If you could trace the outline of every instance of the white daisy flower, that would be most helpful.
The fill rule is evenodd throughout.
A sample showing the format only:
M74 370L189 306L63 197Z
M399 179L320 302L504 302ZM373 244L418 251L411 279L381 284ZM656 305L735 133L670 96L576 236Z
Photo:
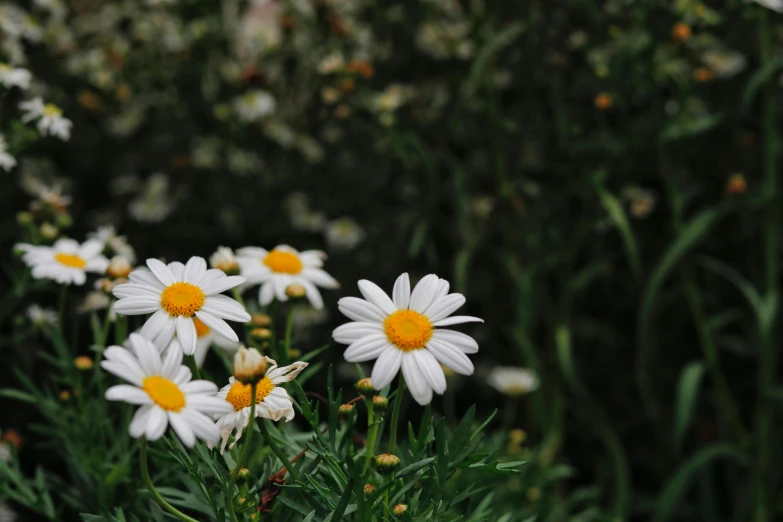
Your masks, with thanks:
M332 221L326 226L325 235L328 244L331 248L345 250L350 250L356 247L364 238L365 234L363 229L352 219L348 217L344 217Z
M211 268L219 269L229 274L239 273L239 264L231 248L222 246L220 246L215 253L212 254L209 259Z
M191 381L191 371L182 364L182 353L171 349L162 361L160 353L152 343L138 334L130 334L131 350L112 345L104 352L105 360L101 362L101 368L131 383L109 387L104 397L109 400L122 401L141 406L136 412L129 426L130 435L135 438L144 437L151 441L159 439L164 433L169 424L186 447L194 447L197 438L212 443L219 439L220 433L210 417L230 411L230 405L216 395L217 389L215 384L206 380Z
M185 354L190 355L195 353L197 346L196 318L222 336L237 343L239 338L225 320L244 322L250 321L250 316L240 303L220 293L246 282L243 277L226 275L222 270L207 269L206 262L202 257L191 257L185 266L179 262L172 262L167 265L156 259L147 259L148 268L135 269L129 276L130 282L116 286L112 291L118 299L113 308L118 314L131 315L153 314L146 322L141 331L142 336L153 341L161 352L168 347L176 334Z
M539 386L539 379L535 372L526 368L498 366L492 369L488 376L488 383L493 387L502 393L513 396L525 394L536 390Z
M240 343L232 341L220 335L214 330L210 328L202 321L196 317L193 321L197 338L194 356L197 366L201 367L205 360L208 350L213 344L227 351L232 351L239 348ZM175 349L184 353L178 338L175 333L174 338L169 345L167 350Z
M277 422L284 417L287 423L294 418L293 401L284 388L277 386L282 383L292 381L303 370L309 365L305 362L297 362L284 367L278 367L275 361L265 356L269 367L264 378L256 384L256 417L267 418ZM232 376L229 380L229 384L220 389L218 395L233 407L233 411L217 417L217 425L222 439L221 454L224 450L232 433L236 429L236 436L229 449L233 448L250 422L251 398L251 385L239 382Z
M0 134L0 168L8 172L14 168L17 164L16 160L8 151L8 147L4 137Z
M58 317L57 312L51 309L46 309L36 304L31 304L26 311L26 315L33 325L40 326L48 325L49 326L56 326L58 322Z
M109 248L113 253L121 256L127 259L130 264L134 264L136 260L135 252L132 246L128 242L125 236L118 235L114 226L109 225L100 227L95 231L88 234L88 237L98 239L104 244L104 248Z
M305 287L306 295L312 306L317 309L323 308L323 301L316 285L326 288L339 288L339 283L321 268L326 257L324 252L313 250L299 252L288 245L280 245L271 251L256 247L245 247L237 251L237 259L241 268L241 273L247 280L249 285L261 283L259 294L259 303L264 306L270 304L275 297L280 301L287 301L286 288L294 283Z
M271 114L276 110L276 102L274 97L268 92L259 90L253 90L234 100L234 109L241 120L248 122L258 121Z
M70 284L83 285L86 279L86 272L104 273L108 265L108 260L101 254L102 244L95 240L89 240L80 245L77 241L70 239L60 239L52 246L38 246L27 244L17 244L14 248L24 252L22 258L25 263L32 268L32 276L37 279L53 279L61 284Z
M18 87L23 90L29 87L32 76L30 72L23 68L16 68L4 63L0 63L0 83L7 88Z
M479 318L468 316L448 316L465 303L465 297L459 293L449 294L449 282L432 274L424 276L411 292L408 274L404 273L395 281L392 299L378 286L368 280L359 280L358 285L365 300L354 297L344 297L338 303L339 311L354 321L334 329L333 337L336 342L349 345L344 354L346 361L356 363L376 360L371 376L374 387L379 390L390 384L401 368L406 382L415 400L423 405L431 401L433 391L442 395L448 386L440 363L463 375L471 375L475 369L467 355L478 352L478 342L464 333L438 328L469 322L484 322Z
M19 108L26 113L20 118L23 123L38 120L37 127L42 136L52 135L60 138L66 142L70 137L72 122L68 119L63 117L61 109L52 104L45 104L40 96L33 99L20 103Z

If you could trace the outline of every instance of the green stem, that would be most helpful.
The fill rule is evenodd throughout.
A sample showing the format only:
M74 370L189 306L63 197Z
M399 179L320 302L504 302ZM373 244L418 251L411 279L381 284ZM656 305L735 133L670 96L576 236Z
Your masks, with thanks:
M60 290L58 301L58 321L60 332L64 332L64 323L65 311L67 299L67 295L68 285L61 285Z
M374 425L374 405L371 398L367 398L366 401L368 408L368 439L366 448L365 459L363 470L363 474L366 474L369 468L370 463L374 454L374 449L376 444L377 432L377 426Z
M242 452L234 470L232 470L228 486L226 492L226 506L230 517L232 521L237 521L234 506L233 495L234 487L240 471L245 466L252 447L252 441L255 429L253 419L255 419L256 407L257 381L251 384L251 407L249 419L251 419L246 429L248 433L243 444Z
M147 440L142 438L140 445L140 463L141 473L148 490L158 504L171 514L180 520L188 522L198 522L197 520L186 515L167 502L156 489L149 474L147 459Z
M406 384L401 372L400 375L392 412L390 431L390 454L395 454L396 448L397 433L399 414L404 393L406 388Z
M184 359L188 367L190 368L194 378L197 380L201 380L200 371L198 365L195 359L195 355L185 355ZM255 403L251 404L251 409L255 407Z
M284 466L289 474L290 474L296 482L300 480L298 473L292 465L291 463L270 435L264 419L259 419L258 425L259 425L261 432L267 444L272 450Z
M288 355L291 348L292 340L293 323L296 305L293 303L289 306L289 310L286 325L283 349L282 358L284 365L288 359Z

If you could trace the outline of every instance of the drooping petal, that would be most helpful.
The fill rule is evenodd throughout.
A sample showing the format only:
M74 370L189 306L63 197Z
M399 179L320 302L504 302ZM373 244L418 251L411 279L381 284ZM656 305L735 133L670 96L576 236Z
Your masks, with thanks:
M164 433L168 425L168 417L165 411L158 407L153 407L149 414L145 435L149 441L154 441L159 439Z
M402 360L402 371L407 385L415 401L421 405L428 404L432 398L432 390L426 379L418 365L414 352L408 352L403 355Z
M250 321L250 316L241 304L229 297L224 295L219 294L217 295L211 295L207 297L201 310L209 313L223 319L227 319L244 323Z
M160 309L147 319L140 332L143 337L149 340L154 340L164 328L170 316L165 310Z
M220 433L215 423L202 413L191 408L186 408L182 410L181 414L195 434L197 438L210 443L216 443L220 438Z
M150 413L155 409L159 409L154 404L148 404L140 407L135 413L129 426L129 433L134 438L140 438L146 431L149 420Z
M444 373L440 365L433 355L426 350L415 350L411 352L414 356L415 361L426 381L435 393L442 394L445 392L447 385Z
M185 447L192 448L195 444L196 440L195 435L189 424L182 415L181 413L169 411L168 414L168 421L178 437Z
M224 320L204 311L198 311L195 316L216 333L223 337L235 342L239 341L237 334Z
M177 337L183 349L184 355L191 355L195 352L197 337L195 326L192 318L182 316L178 316L176 320L176 327Z
M473 364L467 356L455 346L439 340L431 338L427 344L426 349L441 363L458 373L464 375L471 375L474 370Z
M373 367L371 378L375 389L379 390L390 384L399 371L402 361L403 352L395 347L389 347L380 354Z

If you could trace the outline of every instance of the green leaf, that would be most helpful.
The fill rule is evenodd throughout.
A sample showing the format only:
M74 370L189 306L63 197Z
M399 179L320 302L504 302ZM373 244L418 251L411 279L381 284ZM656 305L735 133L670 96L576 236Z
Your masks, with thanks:
M690 482L699 470L718 458L726 458L742 462L745 456L742 452L732 446L718 444L701 449L683 464L668 481L656 504L653 522L664 522L669 520L681 497L685 493Z
M679 381L675 405L674 431L675 447L679 449L681 446L683 438L691 422L696 402L698 397L699 387L703 377L705 369L703 362L699 361L690 363L682 372Z
M0 392L0 397L4 397L17 400L23 402L34 404L38 402L37 398L33 394L26 393L20 390L12 389L2 389Z
M467 469L493 473L500 474L513 474L521 472L520 467L528 462L526 461L501 462L497 460L491 461L482 460L471 464L467 464L464 462L460 465L460 469Z
M594 181L594 185L600 201L604 209L620 233L631 270L635 278L639 278L641 274L641 266L637 244L626 213L619 199L601 186L599 182Z
M678 120L669 124L660 134L659 141L664 143L678 140L682 138L689 137L705 133L712 129L722 122L724 118L724 114L717 114L686 121Z
M340 520L344 515L352 494L353 482L352 477L348 482L335 509L323 522L332 522Z
M779 69L783 68L783 58L775 58L764 64L760 69L756 71L746 85L741 97L741 111L747 112L754 97L757 92Z
M402 469L395 475L395 479L399 479L412 474L427 466L436 459L432 456L431 458L427 458L414 463L407 466Z

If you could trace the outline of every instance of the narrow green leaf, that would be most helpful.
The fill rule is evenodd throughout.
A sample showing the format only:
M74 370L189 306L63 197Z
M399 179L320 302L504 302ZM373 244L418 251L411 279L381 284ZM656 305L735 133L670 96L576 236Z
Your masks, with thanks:
M747 112L754 97L758 90L781 68L783 68L783 58L775 58L765 63L760 69L756 71L746 85L741 96L741 111Z
M705 370L703 362L697 361L689 364L682 372L679 381L675 405L674 431L675 447L679 449L681 446L683 438L691 422L693 415L695 406L698 396L699 389Z
M629 221L626 213L619 199L604 188L599 183L595 182L595 190L604 209L620 233L631 270L635 278L639 278L641 274L641 266L637 244Z
M400 470L395 476L396 480L415 473L421 469L427 466L435 460L435 457L430 457L419 461L409 465Z

